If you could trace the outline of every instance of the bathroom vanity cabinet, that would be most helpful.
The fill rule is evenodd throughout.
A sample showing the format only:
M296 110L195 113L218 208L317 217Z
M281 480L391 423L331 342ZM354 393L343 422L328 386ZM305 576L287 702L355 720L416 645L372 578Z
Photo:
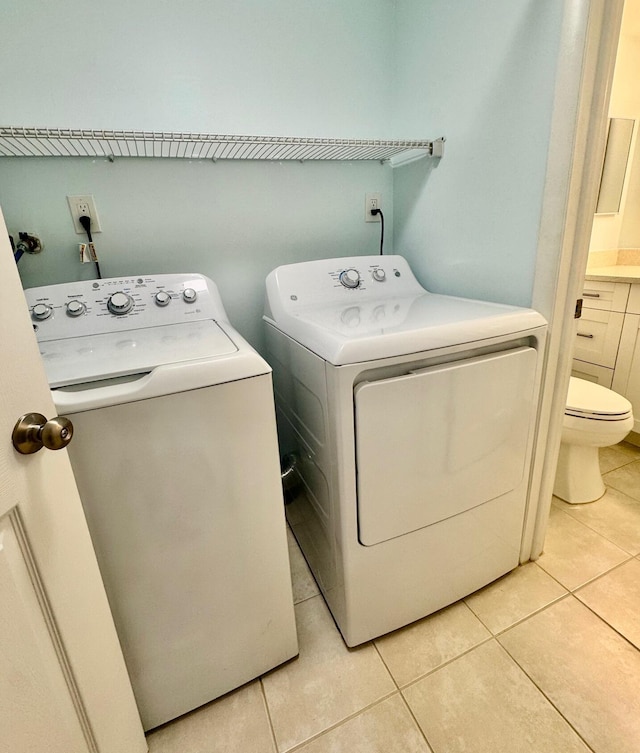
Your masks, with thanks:
M612 389L631 401L635 418L634 431L640 433L640 283L587 280L584 285L582 318L578 320L572 374Z
M606 281L586 281L583 291L583 305L582 316L577 323L576 339L574 352L573 375L612 388L613 379L631 284Z

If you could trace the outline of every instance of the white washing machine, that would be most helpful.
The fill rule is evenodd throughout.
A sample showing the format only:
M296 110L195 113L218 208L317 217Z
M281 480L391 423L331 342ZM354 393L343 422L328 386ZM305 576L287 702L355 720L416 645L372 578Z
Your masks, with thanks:
M523 533L546 323L534 310L432 294L422 288L401 256L360 256L287 265L272 271L266 280L266 321L268 357L273 368L277 410L283 450L297 452L299 469L305 489L287 508L287 517L347 644L351 647L415 621L482 587L519 564Z
M151 729L237 687L298 654L287 546L270 367L228 323L216 286L201 275L158 275L72 283L29 289L26 294L57 411L71 418L75 430L69 453L144 728Z

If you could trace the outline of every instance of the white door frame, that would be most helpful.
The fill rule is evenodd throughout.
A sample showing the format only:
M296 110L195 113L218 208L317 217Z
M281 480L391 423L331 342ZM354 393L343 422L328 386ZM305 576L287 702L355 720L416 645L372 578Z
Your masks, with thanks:
M539 428L532 474L531 500L538 501L535 517L531 515L525 530L522 559L537 559L542 552L549 514L574 344L574 309L582 289L604 152L610 94L621 23L624 0L565 0L564 12L544 196L539 235L532 305L549 320L549 329Z

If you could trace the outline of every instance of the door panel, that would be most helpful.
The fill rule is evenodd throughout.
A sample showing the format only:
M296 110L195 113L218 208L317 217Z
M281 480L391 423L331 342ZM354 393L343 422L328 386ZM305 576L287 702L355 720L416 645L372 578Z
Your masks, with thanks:
M34 588L33 570L30 566L31 554L15 533L20 524L15 513L10 513L0 520L0 593L2 597L2 608L0 612L0 661L2 668L0 675L0 728L4 734L10 729L12 751L35 751L34 741L39 740L49 753L67 753L87 750L85 737L57 658L45 616L42 611L43 595Z

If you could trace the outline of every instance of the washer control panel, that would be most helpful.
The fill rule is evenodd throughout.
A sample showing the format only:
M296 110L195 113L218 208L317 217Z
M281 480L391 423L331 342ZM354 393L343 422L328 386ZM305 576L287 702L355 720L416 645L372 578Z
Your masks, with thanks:
M38 340L42 341L119 331L208 319L227 320L217 288L212 281L201 275L172 275L129 277L73 282L27 289L25 295Z

